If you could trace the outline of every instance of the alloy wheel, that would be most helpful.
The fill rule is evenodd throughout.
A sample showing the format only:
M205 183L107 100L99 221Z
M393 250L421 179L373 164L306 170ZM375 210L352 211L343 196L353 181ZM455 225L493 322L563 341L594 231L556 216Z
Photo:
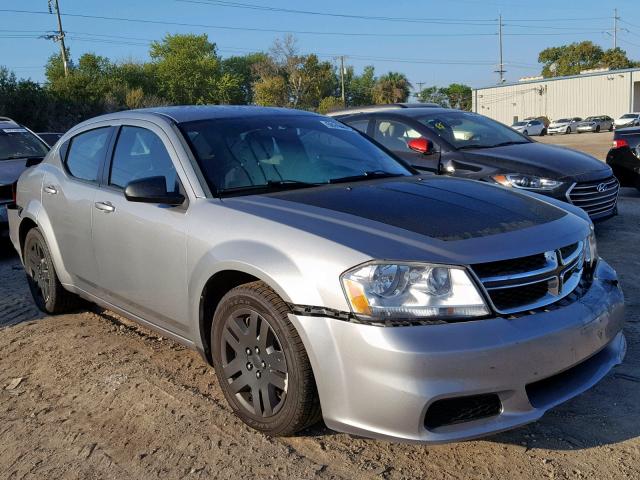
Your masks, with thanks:
M51 273L43 246L37 240L29 246L25 256L25 265L27 270L29 281L34 290L45 305L49 301L51 293L51 286L50 281Z
M288 383L288 373L286 361L279 339L268 321L260 314L254 310L247 308L234 311L226 320L220 345L224 376L231 393L248 413L259 418L274 416L282 407L286 398Z

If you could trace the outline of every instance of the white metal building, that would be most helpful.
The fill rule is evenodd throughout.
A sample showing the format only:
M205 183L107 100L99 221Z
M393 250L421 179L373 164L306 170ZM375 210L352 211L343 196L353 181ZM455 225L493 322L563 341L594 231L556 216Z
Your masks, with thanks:
M518 82L475 89L473 93L473 111L490 117L503 123L510 125L515 121L528 117L545 116L551 120L567 117L579 116L583 118L593 115L607 115L616 118L625 113L640 112L640 68L612 71L605 70L595 71L585 71L579 75L544 79L540 77L524 79Z

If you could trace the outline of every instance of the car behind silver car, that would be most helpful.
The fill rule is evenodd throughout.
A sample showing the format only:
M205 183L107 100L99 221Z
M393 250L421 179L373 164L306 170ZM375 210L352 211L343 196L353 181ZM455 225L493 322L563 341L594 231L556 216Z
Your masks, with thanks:
M360 133L330 118L299 111L245 107L173 107L115 113L86 121L65 134L41 164L26 171L18 182L17 201L9 210L12 241L23 262L35 303L48 314L68 311L79 296L113 310L201 352L215 368L224 395L236 414L250 426L272 435L289 435L323 418L329 427L350 433L405 441L443 442L476 437L534 421L552 407L591 387L624 358L623 296L614 270L597 255L593 226L583 211L559 201L469 180L416 175Z

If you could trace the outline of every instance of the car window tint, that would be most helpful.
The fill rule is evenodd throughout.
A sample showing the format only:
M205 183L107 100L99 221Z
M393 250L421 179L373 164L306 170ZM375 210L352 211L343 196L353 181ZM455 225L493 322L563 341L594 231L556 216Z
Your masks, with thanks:
M124 189L129 182L139 179L160 176L165 178L168 192L178 191L177 175L172 161L160 137L148 129L130 126L122 126L114 151L109 181L109 185Z
M360 121L347 122L349 126L350 126L366 134L369 122L369 120L358 120Z
M374 139L392 151L411 151L407 145L408 141L415 138L420 138L421 134L406 124L402 122L387 120L377 121L374 135Z
M82 133L72 138L68 151L66 161L66 168L73 177L87 181L97 182L101 164L103 162L108 146L111 129L110 127L103 127Z

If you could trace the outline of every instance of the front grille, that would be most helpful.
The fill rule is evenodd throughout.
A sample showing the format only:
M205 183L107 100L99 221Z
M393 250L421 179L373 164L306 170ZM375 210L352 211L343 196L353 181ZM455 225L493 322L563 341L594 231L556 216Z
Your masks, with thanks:
M498 395L494 394L484 394L447 399L437 400L428 408L425 418L425 427L430 430L443 426L457 424L499 415L502 408Z
M568 197L571 203L585 210L591 216L607 213L613 210L616 206L620 186L618 180L613 176L606 179L575 184L568 192Z
M530 256L507 260L472 265L472 269L481 282L495 309L498 313L507 315L539 308L557 302L571 293L579 284L583 273L585 256L584 252L585 242L581 241L557 249Z

